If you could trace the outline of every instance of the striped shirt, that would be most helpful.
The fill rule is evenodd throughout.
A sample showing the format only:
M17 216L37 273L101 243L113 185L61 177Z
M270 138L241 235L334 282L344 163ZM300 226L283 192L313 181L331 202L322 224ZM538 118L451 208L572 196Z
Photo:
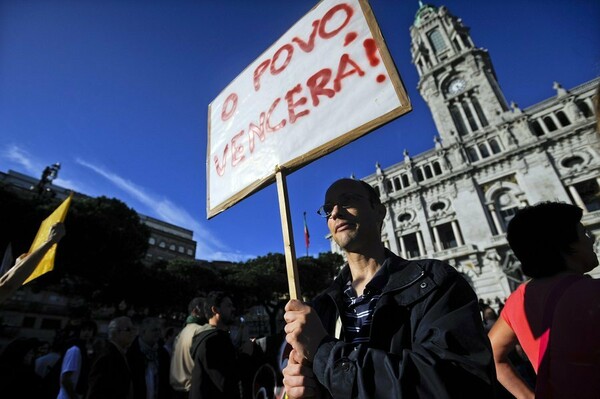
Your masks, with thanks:
M342 325L344 326L344 340L348 343L356 344L357 345L369 341L372 320L375 308L384 287L387 283L389 278L388 267L388 260L386 259L382 266L377 272L366 286L362 295L358 296L352 285L351 276L346 284L343 297L344 307L341 316Z

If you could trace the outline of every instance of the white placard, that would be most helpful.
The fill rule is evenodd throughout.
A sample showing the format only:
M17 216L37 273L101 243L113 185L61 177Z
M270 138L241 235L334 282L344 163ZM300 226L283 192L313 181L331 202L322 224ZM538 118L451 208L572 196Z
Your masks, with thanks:
M367 0L323 0L233 81L209 106L209 116L207 158L207 217L211 217L273 181L277 169L294 170L354 140L377 127L409 111L411 106L399 76L386 47Z

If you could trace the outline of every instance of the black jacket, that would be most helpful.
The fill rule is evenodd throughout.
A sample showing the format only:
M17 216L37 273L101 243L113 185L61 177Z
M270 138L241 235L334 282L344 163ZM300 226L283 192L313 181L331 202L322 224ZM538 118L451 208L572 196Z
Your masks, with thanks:
M129 399L132 391L131 380L131 373L124 354L120 351L114 343L108 341L104 350L96 359L92 365L89 376L89 384L86 399Z
M477 298L468 283L451 266L435 260L407 261L387 251L390 260L388 267L389 278L374 312L369 343L355 346L333 338L345 284L348 280L350 271L346 265L329 289L314 299L313 304L330 336L321 341L313 362L315 376L334 398L493 398L496 379L492 353L489 341L484 331L478 308Z
M231 340L228 332L215 328L198 333L194 338L190 351L195 364L192 373L192 382L189 399L211 399L215 398L226 399L239 399L241 395L241 380L237 352Z

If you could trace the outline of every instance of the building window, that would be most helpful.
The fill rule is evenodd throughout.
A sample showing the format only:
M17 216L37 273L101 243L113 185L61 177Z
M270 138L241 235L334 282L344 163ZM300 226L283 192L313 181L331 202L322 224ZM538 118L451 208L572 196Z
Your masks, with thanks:
M402 178L403 187L408 187L409 185L409 180L407 175L406 174L402 174L401 178Z
M387 194L388 193L390 193L394 191L392 184L392 182L388 180L386 180L385 185Z
M442 174L441 166L440 165L437 161L433 163L433 169L436 176Z
M428 180L429 179L433 177L432 171L430 166L428 165L426 165L424 166L425 176Z
M530 123L530 127L534 135L537 137L543 136L545 134L541 126L538 121L533 121L531 122Z
M149 244L151 245L155 245L156 241L157 240L153 237L150 237L149 240Z
M160 248L166 248L166 243L163 241L161 241L159 245Z
M438 201L438 202L433 203L430 207L431 210L435 212L441 211L445 209L446 207L446 205L442 202Z
M489 143L493 154L497 154L501 152L501 149L496 139L490 139Z
M170 244L169 246L169 250L174 251L176 250L176 246L174 244Z
M434 29L433 31L429 32L428 36L435 53L437 54L446 49L446 44L441 34L438 29Z
M408 259L417 257L421 256L418 245L417 237L417 233L412 233L402 237L404 244L405 254Z
M400 181L401 180L397 177L396 177L393 179L394 189L397 191L401 189L402 187Z
M488 150L486 145L483 142L481 145L480 143L478 147L482 158L486 158L490 156L490 154Z
M472 97L471 100L477 114L480 122L483 127L487 126L488 124L487 118L486 118L482 108L481 107L477 99L477 97Z
M185 250L183 246L179 246L178 248L178 252L183 254L185 251Z
M373 187L376 192L378 197L381 197L381 195L380 191L379 186L375 186Z
M424 177L422 172L420 168L419 168L417 169L416 170L417 180L418 182L422 182L424 179Z
M465 100L461 102L463 110L464 111L472 131L477 131L478 127L475 121L472 113Z
M554 122L550 116L547 116L543 118L543 121L550 132L557 130L557 127Z
M398 216L398 221L402 223L409 223L412 218L412 216L408 213L404 213Z
M452 104L450 107L450 111L453 122L457 129L459 135L462 136L466 135L468 132L465 125L461 114L456 104Z
M187 251L187 255L192 256L193 256L193 252L192 249L188 249Z
M436 226L440 240L440 247L443 251L445 249L457 247L457 242L452 229L451 223L447 223L440 225Z
M475 148L473 147L468 147L466 148L467 156L470 162L475 162L479 160L479 157Z
M593 114L588 105L583 100L579 100L575 102L577 103L576 104L583 115L584 117L588 118L592 116L593 116Z
M568 118L563 111L558 111L556 114L557 117L560 123L563 127L570 125L570 122Z
M565 159L561 162L562 166L563 166L567 168L572 168L579 165L583 164L584 160L579 156L573 156Z
M505 232L508 224L512 219L518 210L518 202L511 191L506 189L497 194L494 201L502 226L500 226Z
M590 212L595 211L600 209L600 188L597 181L594 179L578 183L574 185L575 188L579 194L586 208Z

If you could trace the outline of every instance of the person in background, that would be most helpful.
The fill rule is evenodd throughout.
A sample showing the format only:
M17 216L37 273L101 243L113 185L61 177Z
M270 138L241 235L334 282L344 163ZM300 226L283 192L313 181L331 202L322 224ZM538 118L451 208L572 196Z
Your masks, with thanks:
M236 322L235 308L229 295L220 291L214 291L209 293L204 303L204 310L208 323L194 336L191 351L194 362L191 382L190 399L210 399L214 398L227 399L240 399L242 395L241 373L237 350L232 341L229 332L231 325Z
M95 322L90 320L85 320L74 331L73 336L66 340L66 346L67 349L62 358L59 380L60 386L57 399L74 399L86 394L87 388L87 380L89 369L88 345L90 345L97 332L97 326Z
M546 202L521 209L510 222L507 231L507 240L515 255L521 262L523 272L532 279L521 285L509 296L499 318L489 333L499 380L505 388L518 398L548 397L565 398L597 398L600 391L600 319L600 282L584 274L598 265L598 259L593 249L595 238L581 223L582 210L576 206L564 203ZM509 360L509 356L517 344L521 345L537 374L535 392L515 369Z
M408 261L397 256L385 248L380 237L386 210L372 186L360 180L342 179L333 183L326 192L324 205L317 212L326 219L332 238L346 254L347 263L330 287L314 299L311 306L293 298L285 307L286 339L292 348L287 365L283 371L285 388L289 398L308 397L321 394L339 398L494 398L496 379L491 349L483 327L476 296L469 284L453 267L436 260Z
M197 297L190 301L188 305L188 315L185 326L178 335L175 340L170 367L170 383L175 392L175 397L184 399L188 398L191 385L192 371L194 366L194 362L190 352L193 338L207 322L203 309L203 298Z
M139 328L139 333L127 351L127 358L132 376L134 399L167 399L171 398L171 389L169 381L169 375L170 359L167 352L160 343L161 333L161 321L157 318L144 318Z
M57 243L65 236L66 231L63 223L56 223L51 227L47 241L31 253L23 254L17 258L14 266L7 271L4 275L0 277L0 304L7 299L22 285L33 272L51 247Z
M99 353L92 365L89 376L89 386L86 397L88 399L131 399L133 394L131 372L126 357L126 351L135 337L135 330L130 318L126 316L120 316L110 321L108 327L108 340L103 352Z

